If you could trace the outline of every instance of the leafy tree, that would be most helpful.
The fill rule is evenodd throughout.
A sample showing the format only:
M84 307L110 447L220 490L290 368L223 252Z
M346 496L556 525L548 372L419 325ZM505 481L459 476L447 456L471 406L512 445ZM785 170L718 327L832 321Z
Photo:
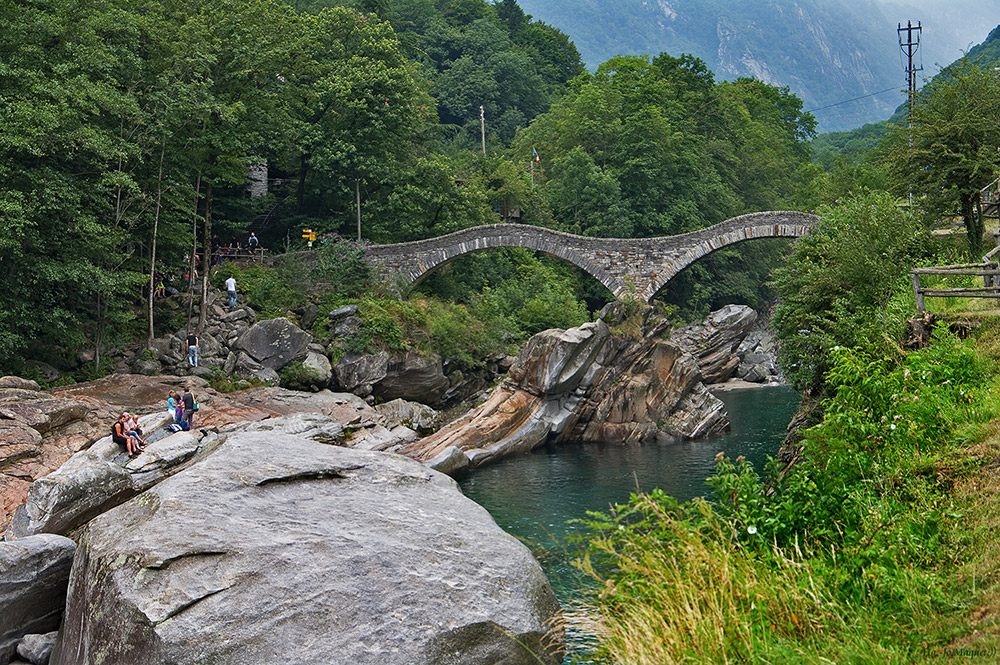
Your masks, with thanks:
M977 210L979 191L1000 174L1000 76L991 69L985 69L966 57L946 68L917 94L911 118L912 127L895 127L889 136L888 162L894 190L899 196L911 192L919 197L920 205L931 219L958 214L966 227L970 257L976 259L982 254L984 225L981 211Z
M917 217L886 193L863 193L832 208L822 207L818 210L821 217L806 236L798 240L786 264L774 272L773 284L779 299L771 322L780 341L780 359L785 376L799 389L819 388L830 365L831 353L835 347L879 347L883 350L894 348L902 332L904 311L889 311L894 298L910 293L908 270L929 254L928 242Z

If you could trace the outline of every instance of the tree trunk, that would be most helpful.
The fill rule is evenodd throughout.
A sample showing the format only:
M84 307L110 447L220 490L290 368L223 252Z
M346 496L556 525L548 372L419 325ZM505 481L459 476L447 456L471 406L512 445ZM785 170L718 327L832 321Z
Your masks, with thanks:
M297 214L301 214L304 204L304 189L308 168L308 164L310 157L310 153L304 153L300 155L300 161L298 183L297 188L296 211Z
M195 200L194 211L192 219L192 244L189 259L188 286L188 309L186 330L190 334L190 321L192 317L193 303L195 264L195 257L197 253L197 225L198 209L200 201L201 177L200 171L196 177L195 188Z
M209 277L210 260L211 218L212 194L212 183L209 181L206 185L206 197L203 234L203 248L201 264L203 272L202 277L201 298L198 327L198 333L200 334L204 331L207 315L207 297Z
M158 166L157 191L154 214L154 222L152 232L150 262L150 276L148 304L148 325L147 348L152 348L154 336L153 302L156 289L156 259L158 224L161 208L164 171L163 166L165 155L165 136L161 143L161 153Z
M95 376L100 376L101 349L103 340L103 335L104 321L102 309L102 299L99 291L96 296L96 306L97 324L95 333L94 356L94 372Z
M983 253L983 243L984 225L982 217L976 214L975 205L975 200L979 193L971 194L962 192L960 196L961 214L967 231L967 235L971 260L978 261L981 257Z

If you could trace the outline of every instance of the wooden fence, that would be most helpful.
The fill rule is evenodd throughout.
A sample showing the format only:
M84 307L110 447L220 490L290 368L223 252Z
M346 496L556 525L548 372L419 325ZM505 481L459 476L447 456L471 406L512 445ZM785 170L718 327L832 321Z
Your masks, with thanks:
M983 263L916 268L910 271L911 279L914 291L917 308L919 312L925 311L924 297L960 297L983 298L1000 298L1000 264L994 258L1000 250L999 245L982 257ZM921 285L920 275L941 275L945 276L966 275L978 276L983 278L983 287L926 288Z

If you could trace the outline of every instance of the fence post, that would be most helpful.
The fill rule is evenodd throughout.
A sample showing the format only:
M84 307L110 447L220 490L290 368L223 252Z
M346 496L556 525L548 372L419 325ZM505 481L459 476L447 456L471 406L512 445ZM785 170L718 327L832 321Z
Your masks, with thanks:
M919 275L911 271L911 281L913 286L915 297L917 310L921 313L925 311L924 298L921 290L920 279Z

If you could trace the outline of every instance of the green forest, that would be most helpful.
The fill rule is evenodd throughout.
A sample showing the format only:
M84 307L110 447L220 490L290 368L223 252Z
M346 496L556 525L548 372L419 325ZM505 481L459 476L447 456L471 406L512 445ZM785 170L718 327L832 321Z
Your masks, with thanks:
M945 663L976 639L995 653L1000 641L1000 499L1000 324L994 300L943 299L932 305L945 322L923 349L909 346L907 321L917 311L908 271L917 266L980 262L998 222L985 214L979 192L1000 177L1000 31L924 85L901 120L817 138L814 119L791 92L750 79L718 82L703 61L681 54L615 57L588 73L568 36L526 15L514 0L361 0L352 3L245 0L0 0L5 27L0 54L0 372L30 375L32 361L51 363L71 382L107 374L114 355L185 325L154 294L160 280L192 292L237 274L242 299L265 316L291 316L311 303L319 327L331 308L354 302L363 321L352 352L425 346L464 367L516 346L537 331L587 322L611 296L590 278L552 259L519 249L472 255L440 269L407 298L373 278L364 260L365 245L422 239L477 225L515 221L593 237L647 237L689 232L748 212L789 209L815 212L819 221L799 241L757 241L718 251L672 280L658 307L682 321L735 301L770 311L785 377L804 397L803 423L790 462L759 469L719 454L711 501L678 502L658 491L589 517L579 568L600 582L588 600L600 626L598 654L618 663ZM253 230L269 253L267 265L212 267L213 247L244 241ZM248 172L267 164L270 194L249 197ZM319 235L307 265L303 227Z
M791 92L747 78L718 83L702 61L687 55L618 56L588 73L568 36L526 15L515 0L381 0L362 2L194 2L95 0L5 0L0 7L9 19L0 50L0 266L6 287L0 294L0 367L19 372L33 358L86 378L108 372L107 358L180 325L159 311L152 294L162 279L184 291L185 275L216 281L209 264L214 247L244 240L254 230L271 256L306 248L300 229L311 228L331 246L354 240L360 207L361 245L421 239L480 224L517 221L589 236L642 237L689 232L743 213L777 209L815 210L862 188L912 194L922 172L928 219L951 213L969 220L968 195L993 179L997 155L987 151L989 128L976 126L977 159L944 172L917 166L935 158L890 138L866 152L814 155L815 121ZM477 320L492 335L516 342L545 327L579 324L611 297L600 285L571 267L519 249L467 257L427 279L419 296L438 299L458 320ZM785 241L763 241L717 252L676 278L661 297L681 316L694 317L732 301L763 307L775 297L767 277L787 250ZM278 316L309 300L330 304L349 297L385 298L358 274L287 280L279 271L239 274L254 306ZM996 87L973 65L940 83L942 91L964 85L987 108ZM248 171L267 164L269 195L248 196ZM928 117L927 145L935 145L942 120ZM961 110L942 108L927 112L954 118ZM976 252L982 241L973 232L969 246Z

